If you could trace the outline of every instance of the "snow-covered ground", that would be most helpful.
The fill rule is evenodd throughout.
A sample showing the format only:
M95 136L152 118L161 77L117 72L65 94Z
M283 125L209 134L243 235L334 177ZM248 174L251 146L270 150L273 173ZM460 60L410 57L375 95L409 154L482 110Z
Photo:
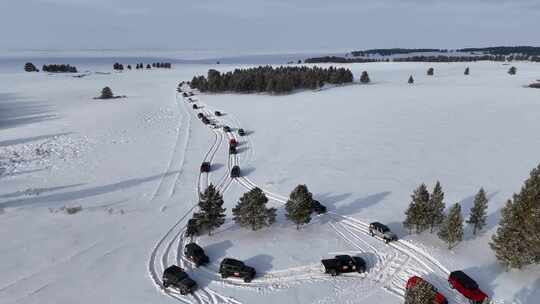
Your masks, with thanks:
M434 283L454 304L467 302L444 283L449 270L465 269L497 303L535 303L540 293L539 266L506 273L498 266L488 243L498 221L500 208L539 162L540 139L537 135L540 118L539 91L521 87L540 77L539 64L517 63L518 75L508 76L508 67L498 63L471 63L471 76L462 75L467 64L387 63L346 65L359 77L362 70L368 70L373 83L295 93L284 96L224 94L219 95L197 94L195 100L210 115L215 109L226 113L217 123L248 130L246 138L207 128L197 119L191 105L175 93L177 83L213 68L230 71L235 65L177 65L171 70L133 71L109 74L113 62L105 65L102 59L76 66L82 71L89 71L85 77L0 70L0 280L0 303L401 303L405 279L417 273ZM413 189L424 181L431 188L438 179L443 185L447 205L460 202L467 216L474 194L483 186L490 196L488 228L475 239L467 228L465 240L450 252L434 235L410 235L400 226ZM225 192L228 221L213 235L198 238L212 260L210 266L196 269L182 258L183 230L197 200L197 189L212 182ZM242 193L256 185L265 190L278 210L278 221L271 228L253 232L241 229L231 221L230 211ZM314 196L329 208L329 214L318 217L298 232L284 217L281 207L289 193L298 183L306 183ZM201 287L193 296L184 297L158 287L162 270L173 262L184 266ZM319 260L340 253L362 255L370 266L366 274L329 277L321 272ZM240 258L256 268L259 275L251 284L219 277L216 270L224 256ZM366 224L375 219L388 224L403 240L390 246L366 234ZM106 84L129 98L110 101L92 100ZM227 142L232 135L241 141L238 157L228 158ZM238 163L246 177L233 182L227 177L231 164ZM202 160L213 162L213 171L207 176L198 174ZM84 210L68 216L61 208L80 205ZM435 66L435 77L424 76L428 66ZM411 73L417 81L413 87L405 83ZM15 66L14 61L4 60L2 64Z

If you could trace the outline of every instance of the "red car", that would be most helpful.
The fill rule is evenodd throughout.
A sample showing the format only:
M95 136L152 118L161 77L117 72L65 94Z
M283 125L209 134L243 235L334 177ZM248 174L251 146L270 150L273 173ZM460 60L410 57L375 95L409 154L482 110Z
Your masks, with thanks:
M230 138L230 146L232 147L236 147L238 143L237 143L236 139L232 138L231 140Z
M471 278L462 271L455 271L450 274L448 280L451 288L455 289L465 297L472 303L480 304L483 303L487 303L488 297L484 292L480 290L478 284Z
M420 277L416 276L413 276L407 281L406 288L407 289L413 288L415 286L420 282L425 282L430 285L432 289L436 292L436 296L433 302L435 304L448 304L448 303L444 295L437 291L437 289L430 283L426 281Z

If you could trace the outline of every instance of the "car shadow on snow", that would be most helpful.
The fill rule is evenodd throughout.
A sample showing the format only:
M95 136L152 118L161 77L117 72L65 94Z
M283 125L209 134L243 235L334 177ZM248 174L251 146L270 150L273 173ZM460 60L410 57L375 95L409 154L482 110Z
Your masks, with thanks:
M224 164L220 163L215 163L211 164L211 170L209 171L216 171L224 167Z
M248 176L253 172L255 171L255 168L251 166L250 167L242 168L241 169L241 175L244 176Z
M505 268L496 262L481 266L476 266L467 268L462 270L477 282L481 290L488 295L489 299L493 297L493 292L497 285L495 281L501 273L505 273Z
M229 240L226 240L214 243L205 246L204 248L205 252L208 256L211 261L219 261L226 257L227 255L227 250L233 246L233 243Z
M265 254L260 254L249 258L244 261L247 266L250 266L255 268L257 273L256 276L257 277L263 276L264 274L272 269L272 262L274 258L272 256Z

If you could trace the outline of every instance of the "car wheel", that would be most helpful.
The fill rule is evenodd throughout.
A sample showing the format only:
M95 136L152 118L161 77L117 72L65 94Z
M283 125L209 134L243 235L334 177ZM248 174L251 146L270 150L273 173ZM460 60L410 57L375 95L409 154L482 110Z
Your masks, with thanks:
M250 283L252 280L253 279L249 277L245 277L247 278L244 278L244 282L246 283Z
M221 278L224 278L222 279L227 278L227 275L225 273L221 273Z
M371 230L370 233L373 238L374 236L374 234Z
M330 273L332 276L337 276L337 271L335 270L331 270Z
M181 295L187 295L188 294L187 290L183 289L181 289L180 292Z
M362 267L358 269L358 273L364 273L366 271L365 268Z
M163 287L166 288L170 287L169 286L169 284L167 283L163 283Z

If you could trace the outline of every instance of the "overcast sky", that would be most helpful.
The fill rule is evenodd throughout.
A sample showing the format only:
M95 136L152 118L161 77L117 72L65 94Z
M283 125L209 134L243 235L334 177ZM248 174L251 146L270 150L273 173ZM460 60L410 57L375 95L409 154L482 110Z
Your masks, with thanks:
M309 0L64 0L0 0L0 49L8 50L27 49L192 49L249 50L266 52L351 50L368 48L415 47L451 48L498 45L540 45L540 0Z

